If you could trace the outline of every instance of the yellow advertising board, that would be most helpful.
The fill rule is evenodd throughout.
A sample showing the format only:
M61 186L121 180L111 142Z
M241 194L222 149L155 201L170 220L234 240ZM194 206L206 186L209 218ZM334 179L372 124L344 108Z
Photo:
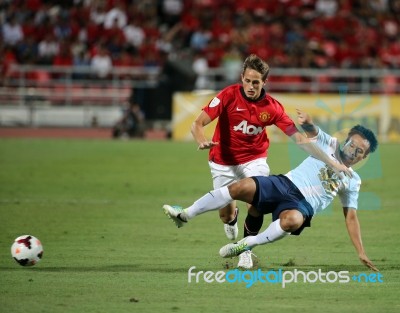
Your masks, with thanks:
M173 99L172 122L172 138L176 140L193 140L190 130L192 123L201 112L202 108L209 103L209 102L217 93L213 91L200 91L196 92L179 92L174 94ZM214 121L206 127L205 131L206 137L211 139L215 127L216 121Z
M300 108L312 115L315 123L330 134L340 137L346 134L348 129L356 124L361 124L371 129L377 133L382 142L400 142L400 95L374 95L352 94L270 94L283 104L287 113L295 120L296 113L295 109ZM191 124L200 112L203 107L216 95L216 91L197 91L195 92L183 92L175 93L173 99L173 109L172 132L173 139L178 140L193 140L190 131ZM287 137L276 127L272 126L267 130L271 140L275 142L286 141ZM211 139L216 121L206 127L206 136Z

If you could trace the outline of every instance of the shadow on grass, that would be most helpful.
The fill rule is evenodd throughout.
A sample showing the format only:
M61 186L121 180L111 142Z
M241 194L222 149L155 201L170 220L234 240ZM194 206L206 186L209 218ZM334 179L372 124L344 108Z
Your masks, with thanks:
M188 271L184 268L172 267L170 265L162 264L113 264L115 265L91 266L73 266L47 267L42 266L21 268L20 266L8 267L0 267L0 271L16 271L27 270L37 272L53 272L55 273L60 272L77 273L92 272L109 273L128 272L132 273L139 272L150 272L148 271L159 273L183 273Z
M334 271L337 272L341 271L358 272L366 272L371 271L365 266L361 264L348 265L344 264L334 265L330 264L326 264L298 265L292 265L288 266L285 264L280 264L274 263L269 266L268 269L277 269L281 268L281 269L290 271L296 269L304 271L317 271L320 269L324 272ZM380 271L400 270L400 265L396 264L387 264L381 265L375 263ZM261 267L265 270L267 268Z
M191 266L179 266L169 263L134 263L130 264L86 265L54 266L46 266L40 264L34 267L8 266L0 266L0 271L16 271L27 270L35 272L64 273L85 273L83 272L94 273L96 272L101 273L144 273L149 272L169 274L170 273L186 273ZM299 270L304 271L316 271L320 270L324 272L334 271L337 272L341 271L358 272L367 272L370 270L361 264L355 264L351 265L341 264L334 265L330 264L296 264L296 261L285 263L277 263L263 264L259 259L253 259L254 266L251 270L261 269L262 271L275 270L281 269L287 271ZM218 271L223 270L223 271L235 269L237 264L237 258L221 259L211 259L207 262L197 267L197 270L201 270L205 271L209 270ZM382 264L376 264L380 271L400 271L400 265L388 263Z

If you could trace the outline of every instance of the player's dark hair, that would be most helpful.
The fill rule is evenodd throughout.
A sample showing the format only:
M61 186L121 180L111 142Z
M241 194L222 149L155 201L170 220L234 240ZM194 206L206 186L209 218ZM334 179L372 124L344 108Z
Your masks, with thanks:
M262 79L265 81L267 79L269 72L269 65L259 57L254 54L250 54L245 60L243 64L243 69L242 74L244 74L245 70L248 68L252 69L262 74Z
M348 134L348 137L350 137L355 134L357 134L361 136L367 140L370 144L369 151L366 152L373 152L377 149L378 145L378 141L375 135L371 130L360 125L357 125L350 129L350 130Z

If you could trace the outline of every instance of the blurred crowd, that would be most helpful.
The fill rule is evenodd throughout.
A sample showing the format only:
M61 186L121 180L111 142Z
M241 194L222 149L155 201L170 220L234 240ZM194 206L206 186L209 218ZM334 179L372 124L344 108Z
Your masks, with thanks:
M13 0L2 0L0 4L0 15L1 31L0 46L1 74L5 77L11 63L70 66L91 66L97 69L98 78L107 77L111 68L125 66L162 66L166 56L178 58L184 52L192 57L194 69L199 72L208 68L223 67L234 74L245 56L253 52L266 60L272 67L323 68L400 68L400 0L249 0L243 1L227 0Z

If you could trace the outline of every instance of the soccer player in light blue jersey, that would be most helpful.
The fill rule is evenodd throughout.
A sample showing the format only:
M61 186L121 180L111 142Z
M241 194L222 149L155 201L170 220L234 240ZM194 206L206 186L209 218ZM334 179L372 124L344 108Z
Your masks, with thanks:
M307 158L297 167L284 175L258 176L243 179L230 185L211 191L193 203L193 205L185 209L175 206L164 205L164 213L173 220L179 228L190 219L205 212L219 209L233 200L243 201L252 204L248 214L256 217L266 214L272 214L272 222L265 231L257 234L261 226L253 231L256 235L246 237L236 243L227 244L220 249L220 256L225 257L236 256L257 246L274 242L289 235L299 235L305 227L310 227L313 216L327 207L337 194L341 200L348 233L362 263L374 271L379 271L366 255L362 242L360 226L357 216L358 198L361 182L359 175L350 167L364 159L377 149L378 143L374 133L370 130L360 125L355 126L350 130L343 146L339 145L338 139L329 135L314 125L310 116L297 109L298 122L306 133L333 161L343 164L351 170L352 176L341 175L334 171L323 162L311 156Z

